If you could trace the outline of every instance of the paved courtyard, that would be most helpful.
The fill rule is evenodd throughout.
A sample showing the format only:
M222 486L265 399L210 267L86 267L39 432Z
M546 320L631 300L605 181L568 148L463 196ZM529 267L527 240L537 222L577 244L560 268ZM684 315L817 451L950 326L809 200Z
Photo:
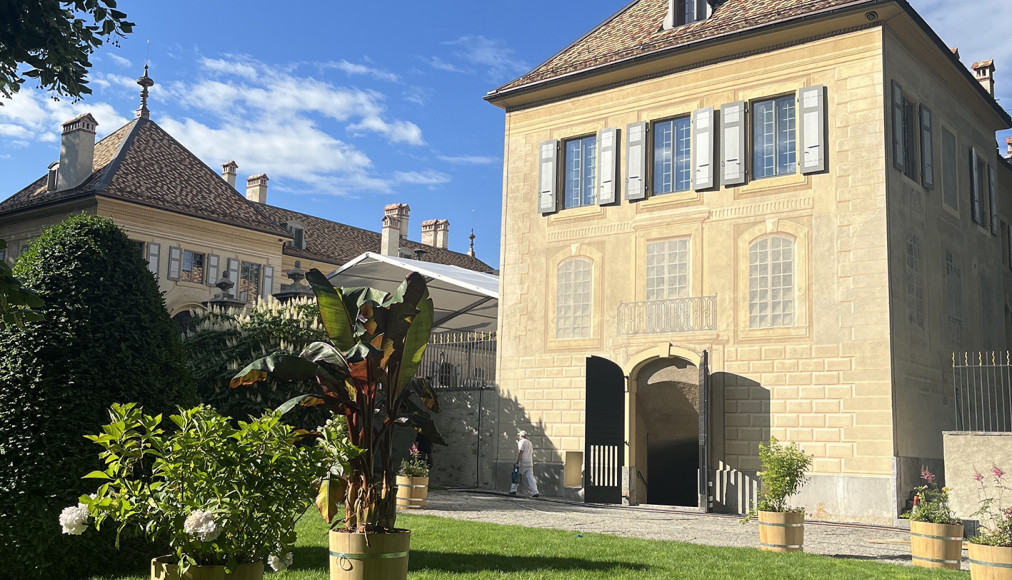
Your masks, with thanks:
M630 537L678 541L717 546L751 547L758 548L758 525L754 522L742 526L737 516L691 513L663 506L613 506L579 503L556 499L513 497L504 494L473 490L430 490L426 509L419 513L464 520L569 530L581 533L600 533ZM837 557L872 560L910 565L909 530L897 528L809 521L805 523L805 552ZM963 569L969 568L964 550Z

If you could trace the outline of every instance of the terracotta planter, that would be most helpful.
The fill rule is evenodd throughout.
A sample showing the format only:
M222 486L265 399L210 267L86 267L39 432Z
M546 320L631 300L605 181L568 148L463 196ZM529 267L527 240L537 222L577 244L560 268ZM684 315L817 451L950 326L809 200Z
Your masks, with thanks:
M372 534L350 533L342 531L329 531L330 561L330 580L404 580L407 575L410 540L410 530L402 530L386 534Z
M981 545L968 542L968 547L971 577L972 580L1007 580L1012 579L1012 547L1002 547Z
M191 566L184 575L180 575L175 560L175 556L163 556L152 559L151 564L151 580L262 580L264 575L264 563L254 563L240 564L233 574L225 573L225 566Z
M804 516L804 512L800 511L782 512L770 512L758 511L758 518L761 550L777 552L803 552Z
M397 476L396 480L397 488L397 509L418 509L425 508L426 504L428 483L428 477L415 477Z
M960 569L963 538L963 524L948 525L916 521L910 521L911 537L911 552L913 564L923 567L936 568Z

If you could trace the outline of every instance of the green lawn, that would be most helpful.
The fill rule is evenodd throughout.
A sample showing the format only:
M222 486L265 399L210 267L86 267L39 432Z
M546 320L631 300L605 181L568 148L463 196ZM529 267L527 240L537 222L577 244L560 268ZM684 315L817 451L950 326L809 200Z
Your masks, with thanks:
M443 579L466 580L491 578L514 579L614 579L619 578L694 579L847 579L882 578L925 579L968 579L966 572L928 570L892 564L800 554L774 554L746 548L722 548L665 541L643 540L601 535L470 522L413 514L399 514L398 525L412 530L409 579ZM290 580L324 580L328 578L327 527L315 513L308 513L299 524L299 542L294 554L294 566L284 574L266 574L267 579ZM116 577L116 580L148 580L146 575Z

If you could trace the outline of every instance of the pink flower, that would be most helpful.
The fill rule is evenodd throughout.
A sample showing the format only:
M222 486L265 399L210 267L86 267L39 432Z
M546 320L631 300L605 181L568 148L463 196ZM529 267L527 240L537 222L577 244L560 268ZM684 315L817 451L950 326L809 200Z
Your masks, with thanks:
M413 444L409 450L409 454L413 456L421 454L417 446L417 444Z
M977 471L974 467L974 472L973 479L979 483L983 486L983 482L984 476L981 472Z
M921 478L929 483L934 483L936 476L927 469L923 467L921 473Z
M1002 480L1005 473L1002 469L995 464L992 464L992 473L998 483Z

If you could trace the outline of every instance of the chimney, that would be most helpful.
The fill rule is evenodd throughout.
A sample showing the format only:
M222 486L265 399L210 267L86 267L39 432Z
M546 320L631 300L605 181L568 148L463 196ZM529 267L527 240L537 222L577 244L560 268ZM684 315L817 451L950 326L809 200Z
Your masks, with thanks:
M63 190L74 188L84 182L93 173L95 139L97 123L90 113L86 113L64 123L61 142L61 149L56 189Z
M1007 151L1007 156L1006 156L1008 159L1012 159L1012 138L1008 138L1006 139Z
M436 234L436 228L437 220L425 220L421 226L421 243L430 246L435 246Z
M951 53L955 56L957 60L960 59L959 47L951 47L950 49Z
M400 217L400 209L403 204L391 204L384 207L384 216L382 220L381 241L380 254L388 256L399 257L400 235L401 228Z
M226 180L231 187L235 188L238 164L233 160L232 160L222 165L222 178Z
M434 241L434 246L441 249L448 249L449 225L449 221L445 219L436 220Z
M266 204L267 198L267 184L269 179L266 174L262 173L247 178L246 198L251 201L262 204Z
M993 97L995 93L994 90L994 76L995 68L992 58L986 60L974 63L971 66L976 78L988 93Z

